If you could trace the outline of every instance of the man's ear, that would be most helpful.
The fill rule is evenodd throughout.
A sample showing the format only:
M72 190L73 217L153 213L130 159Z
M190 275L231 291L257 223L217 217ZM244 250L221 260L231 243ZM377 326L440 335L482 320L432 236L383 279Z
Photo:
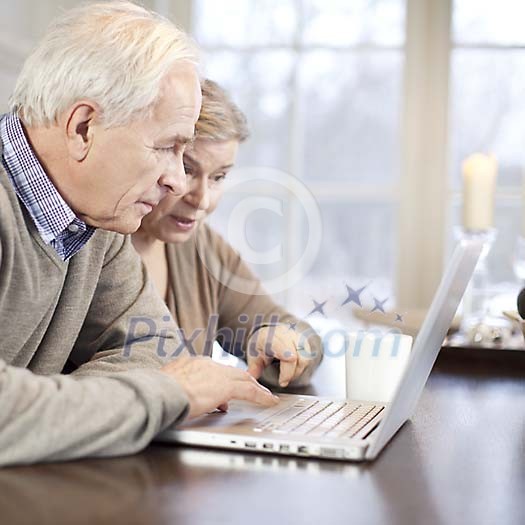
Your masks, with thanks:
M92 145L94 130L99 112L98 108L95 104L85 101L81 101L71 107L67 117L66 124L66 143L68 151L71 157L78 162L83 161L88 154Z

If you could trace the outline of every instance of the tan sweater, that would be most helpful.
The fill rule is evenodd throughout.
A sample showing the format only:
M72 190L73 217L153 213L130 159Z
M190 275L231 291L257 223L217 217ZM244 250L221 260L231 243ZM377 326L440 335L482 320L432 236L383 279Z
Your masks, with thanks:
M86 246L67 262L62 261L53 249L43 243L31 219L19 201L4 170L0 168L0 465L91 456L111 456L131 453L144 448L158 432L184 415L187 408L187 398L177 383L158 370L164 361L156 354L160 342L167 354L171 354L179 344L173 321L162 320L170 314L146 275L128 237L98 229ZM78 361L87 360L97 351L96 359L83 365L73 374L67 376L59 374L73 350Z
M244 359L247 350L245 342L256 327L279 323L291 326L298 335L309 342L313 357L303 375L291 384L297 386L307 384L322 358L322 350L320 338L306 322L300 321L274 302L264 290L259 280L244 263L238 253L215 231L203 223L192 239L182 244L166 244L169 281L167 301L170 310L188 343L185 348L198 354L211 355L211 346L217 335L222 348ZM271 385L278 385L279 364L274 364L264 370L262 381Z

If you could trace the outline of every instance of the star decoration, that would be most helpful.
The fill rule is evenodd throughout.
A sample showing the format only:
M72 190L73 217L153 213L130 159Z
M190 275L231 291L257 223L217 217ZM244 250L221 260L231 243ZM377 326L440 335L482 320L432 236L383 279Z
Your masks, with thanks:
M401 314L395 313L396 317L395 321L398 322L404 323L403 318Z
M366 285L356 290L347 285L345 285L346 287L348 296L345 300L341 305L342 306L352 302L356 304L360 307L362 307L362 304L360 298L361 293L366 289L368 285Z
M291 331L296 331L297 322L289 322L288 324L289 326L289 330L287 331L293 330Z
M321 302L323 303L318 303L317 301L313 300L314 305L314 309L306 316L309 316L317 312L321 314L326 317L326 314L325 314L323 309L325 304L327 303L327 301Z
M385 299L381 301L379 300L375 297L373 297L373 298L375 305L371 312L373 312L377 310L380 311L384 314L385 312L384 308L384 304L388 301L388 298Z

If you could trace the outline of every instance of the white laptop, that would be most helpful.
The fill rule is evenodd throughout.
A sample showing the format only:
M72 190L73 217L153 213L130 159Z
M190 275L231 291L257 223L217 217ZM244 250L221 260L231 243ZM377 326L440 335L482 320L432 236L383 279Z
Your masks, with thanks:
M245 402L233 401L229 403L229 411L225 413L217 411L167 429L157 437L158 441L206 447L249 450L264 453L336 459L346 461L358 461L373 460L399 429L412 415L482 250L482 243L474 240L463 240L456 247L414 344L409 361L390 403L379 404L362 400L335 399L303 395L279 394L281 402L273 408L261 408Z

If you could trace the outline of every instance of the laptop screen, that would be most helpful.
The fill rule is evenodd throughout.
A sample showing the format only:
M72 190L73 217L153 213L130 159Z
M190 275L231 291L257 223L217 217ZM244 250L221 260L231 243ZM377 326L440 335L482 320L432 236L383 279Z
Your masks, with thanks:
M383 419L376 432L374 441L367 453L367 457L374 458L392 436L411 415L420 397L446 335L481 254L484 243L476 239L466 239L460 241L454 252L448 265L423 323L415 341L408 364L390 404L387 408Z

